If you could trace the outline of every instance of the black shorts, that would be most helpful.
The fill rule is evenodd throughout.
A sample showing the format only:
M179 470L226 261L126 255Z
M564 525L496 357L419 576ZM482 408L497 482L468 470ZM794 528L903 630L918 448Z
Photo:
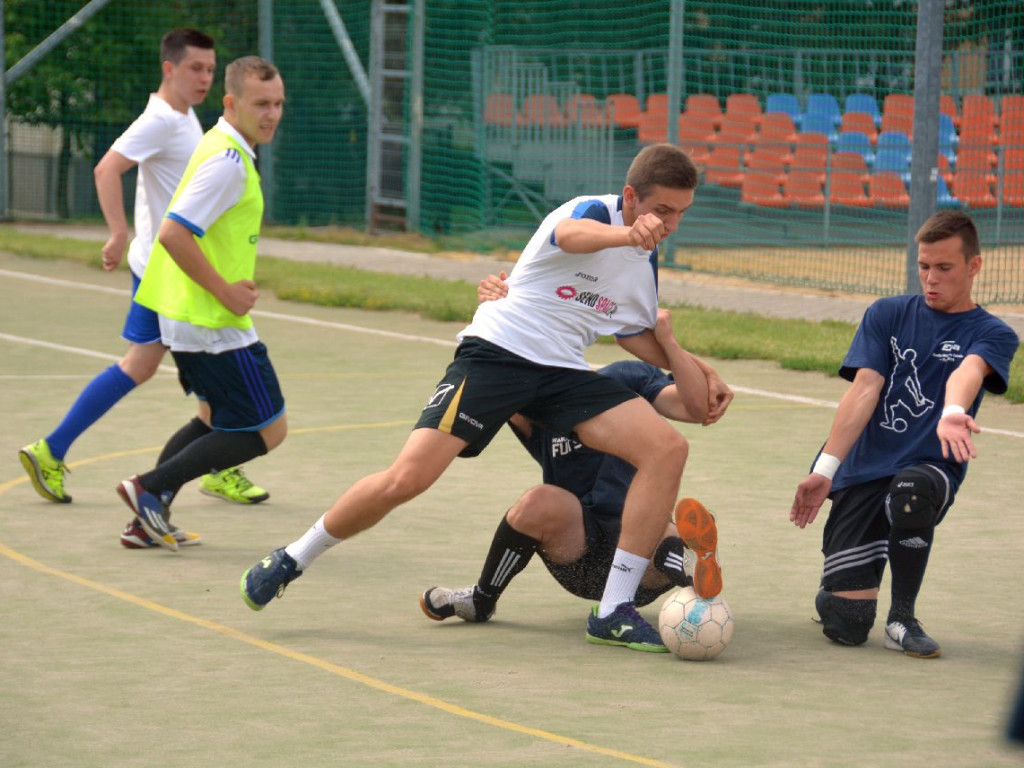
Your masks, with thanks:
M578 597L589 600L600 600L612 565L621 528L621 519L613 520L606 516L596 514L584 503L582 510L586 541L586 550L581 558L571 564L555 564L545 558L543 552L539 553L550 573L565 590ZM658 597L674 587L669 581L664 586L657 588L639 587L635 599L635 605L642 606L650 604Z
M469 444L459 455L466 457L476 456L483 450L512 415L517 412L563 436L574 437L573 429L579 424L639 395L616 381L591 371L539 365L479 338L469 337L459 345L454 359L423 410L414 428L435 428L464 440Z
M879 588L888 558L888 548L891 526L886 511L886 502L892 477L884 477L836 491L832 496L832 503L823 532L823 547L824 563L821 585L830 591L848 591ZM953 496L951 492L949 501L940 513L939 522L953 503Z
M263 342L256 342L248 347L229 351L220 354L181 352L171 352L179 372L179 379L186 394L194 393L197 397L208 402L211 409L213 429L228 431L258 431L280 417L284 412L284 401L276 375Z

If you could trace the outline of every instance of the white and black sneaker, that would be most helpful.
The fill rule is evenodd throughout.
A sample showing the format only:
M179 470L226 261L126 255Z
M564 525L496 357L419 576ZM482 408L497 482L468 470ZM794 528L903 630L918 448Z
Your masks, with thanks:
M483 596L475 585L467 588L455 590L442 587L431 587L420 596L419 603L425 615L438 622L456 615L467 622L487 622L493 615L496 608L496 602Z
M917 658L938 658L941 654L941 649L937 642L927 635L917 619L913 618L906 621L888 621L885 631L884 645L887 649L901 651L909 656Z

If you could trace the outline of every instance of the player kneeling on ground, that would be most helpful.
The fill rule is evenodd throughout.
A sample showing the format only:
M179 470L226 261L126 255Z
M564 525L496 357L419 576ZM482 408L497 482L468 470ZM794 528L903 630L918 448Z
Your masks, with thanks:
M852 383L840 402L830 433L809 475L798 486L789 519L801 529L814 520L826 497L833 501L823 533L824 568L816 603L824 634L839 645L859 645L866 642L875 618L879 588L887 559L891 568L891 605L885 627L885 647L920 659L940 656L939 644L927 635L915 615L915 604L922 584L937 525L944 519L964 478L968 460L977 457L972 435L981 431L974 419L985 390L998 394L1007 390L1010 364L1020 342L1013 330L972 301L971 290L982 264L976 227L965 213L944 210L930 217L917 233L919 276L923 293L879 299L867 309L839 373Z

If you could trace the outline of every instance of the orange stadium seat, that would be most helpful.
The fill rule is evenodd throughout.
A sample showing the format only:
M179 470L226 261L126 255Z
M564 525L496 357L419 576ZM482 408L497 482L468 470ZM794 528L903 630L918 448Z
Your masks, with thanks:
M740 146L745 146L752 143L756 140L756 128L753 118L749 116L723 115L721 127L716 136L716 144L730 144Z
M707 182L729 187L740 187L743 179L742 161L743 153L741 148L735 145L723 144L715 144L710 151L705 176Z
M686 98L685 107L685 113L690 114L700 114L711 118L716 128L720 126L723 115L720 104L716 96L709 94L692 94Z
M997 206L998 202L991 189L989 177L985 173L968 170L963 170L958 167L954 175L953 192L961 202L972 208L992 208Z
M950 117L954 127L959 128L961 121L961 117L955 100L950 94L940 94L940 113L945 114Z
M823 185L824 173L811 170L801 170L797 169L790 171L785 180L783 186L784 197L792 203L802 207L819 208L824 206L825 202L823 191Z
M874 202L865 194L864 187L863 175L854 171L843 171L833 171L831 176L829 198L832 203L840 205L863 207L871 207Z
M604 127L606 123L604 110L593 95L588 93L580 93L569 97L566 101L564 115L567 123L596 128Z
M860 178L862 184L868 182L868 169L866 161L861 154L854 152L837 152L832 154L831 161L831 166L833 171L838 171L857 174Z
M863 133L867 136L871 144L875 144L877 140L877 127L873 116L867 113L855 112L847 112L843 114L840 125L840 132L846 132L855 131Z
M768 113L762 116L760 124L760 130L755 139L757 143L772 143L777 144L781 143L792 144L796 141L798 134L792 117L787 113Z
M746 155L746 164L747 168L772 177L777 185L781 185L786 177L785 167L791 155L788 144L757 144L751 152Z
M510 127L515 123L516 111L514 100L510 94L500 93L489 93L486 99L484 113L484 123L504 127Z
M639 123L639 117L641 113L639 102L636 96L624 92L607 95L606 102L612 108L612 119L617 127L626 128L637 128Z
M549 94L535 94L528 95L524 100L520 112L520 124L526 126L538 126L559 127L564 125L564 120L561 109L556 98Z
M715 139L715 130L712 118L698 114L682 113L679 118L679 145L687 151L696 164L706 164L709 156L710 147Z
M753 118L755 125L760 122L762 115L762 110L758 97L751 93L747 93L740 92L730 94L726 100L726 106L725 115L740 116L745 116Z
M743 177L741 185L741 201L765 207L788 207L788 203L780 192L780 185L774 173L755 170L750 170Z
M880 171L872 175L869 184L869 195L876 205L891 208L908 208L910 199L903 181L898 173L890 171Z

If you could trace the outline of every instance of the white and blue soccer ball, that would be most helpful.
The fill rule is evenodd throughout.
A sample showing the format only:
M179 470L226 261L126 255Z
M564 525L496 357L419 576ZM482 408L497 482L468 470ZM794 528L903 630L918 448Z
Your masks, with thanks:
M663 603L659 614L659 630L662 640L670 651L685 660L702 661L714 659L724 651L733 636L735 623L728 605L721 595L708 599L699 597L691 586L671 592Z

